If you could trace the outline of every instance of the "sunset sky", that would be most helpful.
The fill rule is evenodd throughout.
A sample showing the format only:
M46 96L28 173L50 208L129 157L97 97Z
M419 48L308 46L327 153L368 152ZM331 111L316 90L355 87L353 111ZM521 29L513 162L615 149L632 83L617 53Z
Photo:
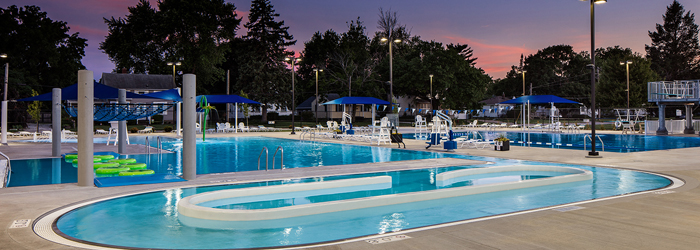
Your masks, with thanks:
M453 1L437 0L432 1L418 0L357 0L347 1L325 0L271 0L274 8L297 41L296 45L288 49L297 52L302 51L304 43L317 31L332 29L340 33L347 30L347 22L358 17L364 22L370 37L374 34L380 8L398 12L399 22L406 25L413 35L418 35L424 40L433 40L444 43L470 44L478 58L476 66L482 68L495 79L504 77L511 65L518 65L521 54L530 55L548 46L562 44L572 45L576 51L590 51L590 14L589 3L576 0L521 0ZM107 34L107 26L101 18L122 17L128 13L128 7L136 5L139 0L0 0L0 5L6 8L11 5L37 5L52 19L66 21L73 32L80 32L81 37L88 39L85 58L81 61L99 77L102 72L111 72L115 66L98 47ZM596 48L619 45L644 55L644 45L651 43L647 32L655 29L655 25L662 22L662 16L673 0L609 0L608 4L596 5ZM251 0L225 0L236 5L238 15L246 22ZM682 5L693 13L700 11L700 0L678 0ZM244 35L246 30L242 27L237 34ZM156 6L156 0L151 0L152 5ZM696 24L700 23L696 15Z

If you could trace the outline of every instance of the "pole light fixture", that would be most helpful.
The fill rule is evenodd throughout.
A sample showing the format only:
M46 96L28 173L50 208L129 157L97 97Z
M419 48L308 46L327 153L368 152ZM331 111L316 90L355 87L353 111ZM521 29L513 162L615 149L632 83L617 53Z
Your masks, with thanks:
M598 152L596 152L596 136L595 132L596 118L596 112L595 85L595 71L596 73L595 59L595 7L594 9L595 4L601 4L607 2L607 0L580 0L583 1L590 1L590 30L591 36L591 62L590 66L591 70L591 119L591 151L589 152L587 157L593 157L595 158L600 157Z
M390 96L388 101L393 104L393 59L392 46L392 42L388 42L391 38L383 37L379 40L382 42L386 42L389 44L390 70ZM400 39L395 39L394 38L393 43L400 43L403 41Z
M525 94L525 73L528 71L524 70L521 70L517 71L518 74L522 74L523 83L523 87L522 94L520 95L524 96Z
M295 131L295 115L296 111L295 107L296 107L294 102L295 98L295 63L301 61L301 58L297 58L294 56L290 56L292 57L287 57L283 60L290 62L292 66L292 103L291 101L293 109L292 118L292 132L289 134L293 135L296 134Z
M320 106L319 104L318 87L318 74L319 72L323 72L323 69L318 69L316 68L312 70L315 72L316 86L316 98L315 96L316 101L315 114L316 120L316 124L318 124L318 107Z
M633 63L632 62L631 60L628 60L624 62L620 62L620 65L625 65L626 67L626 79L627 87L625 91L627 92L627 111L629 114L629 110L630 104L629 106L630 100L630 95L629 76L629 65Z

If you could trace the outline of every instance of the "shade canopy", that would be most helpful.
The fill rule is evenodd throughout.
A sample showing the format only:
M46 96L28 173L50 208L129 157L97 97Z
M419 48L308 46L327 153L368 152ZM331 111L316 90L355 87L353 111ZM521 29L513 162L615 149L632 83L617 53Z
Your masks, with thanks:
M513 99L499 103L500 104L536 104L557 103L567 103L578 104L579 102L574 101L552 95L530 95L526 96L523 96Z
M94 99L118 99L118 95L119 89L98 83L94 83ZM69 86L62 89L61 94L61 100L77 100L78 92L78 84L74 84ZM52 92L17 100L18 101L52 101ZM133 93L126 91L126 98L158 99L162 99Z
M371 97L343 97L321 104L322 105L326 105L337 104L341 105L346 104L370 104L387 105L391 104L387 101L386 101Z
M262 104L260 103L252 100L236 95L201 95L196 97L197 102L201 102L202 96L206 97L206 100L208 104L226 103L241 103L258 104Z
M167 100L170 100L176 102L182 102L182 98L177 89L171 89L167 90L153 93L145 94L143 95L149 97Z

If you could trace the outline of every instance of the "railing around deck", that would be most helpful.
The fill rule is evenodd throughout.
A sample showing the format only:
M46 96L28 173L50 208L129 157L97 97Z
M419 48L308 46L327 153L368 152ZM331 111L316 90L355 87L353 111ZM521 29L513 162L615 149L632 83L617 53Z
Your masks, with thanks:
M675 81L648 82L648 102L694 102L700 100L700 80L679 80Z

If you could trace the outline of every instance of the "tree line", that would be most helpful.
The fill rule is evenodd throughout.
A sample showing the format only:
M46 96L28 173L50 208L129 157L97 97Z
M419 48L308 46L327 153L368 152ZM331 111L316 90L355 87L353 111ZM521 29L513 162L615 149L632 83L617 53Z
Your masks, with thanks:
M222 0L187 1L183 0L161 0L153 7L148 1L142 0L128 9L127 16L104 18L110 32L99 47L115 65L114 73L126 69L129 73L170 74L173 68L165 63L179 61L183 64L177 67L178 77L186 73L197 74L199 94L225 94L227 71L231 81L231 94L243 92L253 99L262 103L290 108L315 95L317 69L319 94L337 93L342 96L370 96L388 100L391 88L395 96L414 96L435 102L433 106L443 109L468 109L480 107L479 101L493 95L519 96L525 94L553 94L588 104L590 97L590 70L585 67L590 61L591 52L577 52L569 45L552 45L527 56L521 55L519 66L514 64L504 78L495 80L478 67L471 47L466 44L445 44L438 41L427 41L409 31L399 20L396 12L380 9L375 34L368 34L366 22L359 18L346 22L347 31L339 32L330 29L316 32L304 45L303 51L293 52L286 49L297 42L269 0L252 0L247 22L243 24L235 6ZM654 31L648 31L652 43L646 46L646 56L618 46L596 49L597 104L609 107L623 107L626 101L626 71L620 62L630 60L630 100L632 107L646 104L646 82L661 80L700 79L700 46L694 16L675 0L665 11L663 24L657 24ZM10 7L0 10L0 51L8 54L6 61L12 65L10 99L28 96L32 89L41 93L49 91L51 87L62 87L75 83L77 70L86 68L80 61L85 54L86 40L70 30L65 22L51 20L38 6ZM291 66L284 58L300 57L295 80L296 100L292 100ZM389 43L392 47L393 81L390 84ZM430 94L429 75L433 75L433 90ZM525 91L523 85L522 71L525 71ZM262 105L263 113L272 106Z

